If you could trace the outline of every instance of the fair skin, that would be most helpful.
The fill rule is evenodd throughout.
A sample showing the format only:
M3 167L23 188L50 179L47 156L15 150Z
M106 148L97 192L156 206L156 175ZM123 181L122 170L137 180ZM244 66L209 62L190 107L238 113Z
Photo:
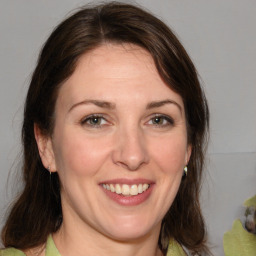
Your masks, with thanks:
M57 170L61 183L61 196L63 212L63 223L59 230L53 237L56 245L62 256L96 255L151 256L161 255L158 245L158 239L162 220L172 203L179 187L184 167L189 160L191 149L187 141L187 136L185 114L182 98L168 87L161 79L155 67L152 57L144 50L137 46L126 44L122 45L110 44L105 44L86 54L81 57L73 74L61 87L57 99L55 113L55 125L53 135L49 138L42 135L35 125L35 134L43 164L47 169L48 165L52 172ZM112 192L108 190L107 186L112 187Z

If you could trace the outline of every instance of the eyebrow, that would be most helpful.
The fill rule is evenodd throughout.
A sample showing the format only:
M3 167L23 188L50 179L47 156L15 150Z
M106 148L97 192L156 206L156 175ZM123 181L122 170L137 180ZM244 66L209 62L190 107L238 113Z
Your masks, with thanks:
M147 105L146 109L158 108L159 107L163 106L167 104L175 104L173 105L177 106L181 113L182 113L182 108L180 104L179 104L175 101L168 99L161 101L154 101L148 104Z
M116 105L113 103L105 101L97 100L86 100L79 102L71 106L71 107L68 112L72 111L75 107L82 105L93 104L101 108L111 109L115 109ZM165 100L159 101L154 101L147 104L146 109L158 108L159 107L163 106L167 104L172 104L176 105L182 114L182 107L176 102L172 100L168 99Z
M69 110L69 112L73 110L76 107L82 105L93 104L101 108L112 109L116 108L115 107L115 105L116 104L105 101L97 100L85 100L80 102L79 102L73 105L72 106Z

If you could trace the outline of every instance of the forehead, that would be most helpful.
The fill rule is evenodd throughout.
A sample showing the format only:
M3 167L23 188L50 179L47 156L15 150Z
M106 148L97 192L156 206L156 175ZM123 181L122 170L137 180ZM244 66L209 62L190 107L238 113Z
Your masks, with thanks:
M108 72L112 79L113 78L119 79L126 78L135 77L143 74L142 72L154 74L157 75L154 77L158 79L160 78L158 74L152 57L149 52L142 48L136 45L127 43L123 44L112 44L108 43L102 45L91 51L85 54L79 59L75 72L76 73L82 72L83 74L86 70L90 69L90 74L86 75L95 75L93 71L97 72L102 71L96 75L99 76L103 75L106 76Z
M182 100L179 95L172 91L170 87L166 85L160 76L156 68L152 56L144 49L138 46L130 44L105 44L81 56L74 72L71 76L62 86L60 91L59 98L68 98L68 100L73 102L84 99L82 97L91 98L98 97L108 101L123 99L130 97L134 99L152 101L166 98L167 96L176 97L180 104L182 104ZM66 104L71 104L70 102L66 102Z

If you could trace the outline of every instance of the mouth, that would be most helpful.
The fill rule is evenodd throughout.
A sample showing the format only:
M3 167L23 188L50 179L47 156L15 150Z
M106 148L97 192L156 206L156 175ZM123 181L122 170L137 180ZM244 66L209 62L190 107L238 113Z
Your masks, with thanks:
M136 196L145 192L150 188L150 184L145 183L133 184L127 185L129 184L112 184L104 183L102 184L101 184L104 189L111 192L119 195L128 196Z
M120 178L122 179L115 179L107 180L103 181L99 184L105 195L113 201L120 205L128 207L129 206L136 206L141 204L147 201L150 197L153 192L155 186L155 182L153 180L143 179L145 178L133 179L125 179Z

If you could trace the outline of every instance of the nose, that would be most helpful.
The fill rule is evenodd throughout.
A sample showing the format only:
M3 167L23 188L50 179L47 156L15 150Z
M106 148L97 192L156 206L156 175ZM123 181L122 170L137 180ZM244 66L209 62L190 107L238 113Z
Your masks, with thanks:
M116 147L113 151L112 158L114 163L125 168L126 169L131 171L135 171L137 170L142 166L148 163L149 161L149 157L145 139L142 132L139 128L135 129L122 129L124 130L118 132L118 136L115 138L116 142L115 143Z

